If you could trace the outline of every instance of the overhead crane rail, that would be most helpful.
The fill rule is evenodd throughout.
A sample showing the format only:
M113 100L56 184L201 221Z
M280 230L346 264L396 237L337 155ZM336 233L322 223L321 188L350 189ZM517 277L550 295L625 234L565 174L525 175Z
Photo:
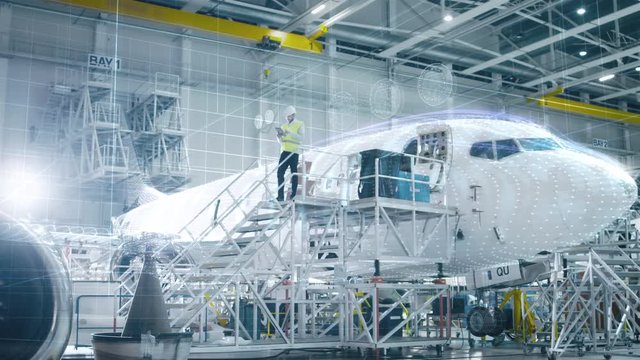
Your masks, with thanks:
M216 33L246 40L252 41L257 44L276 42L283 48L317 54L323 52L323 46L315 39L325 33L322 30L308 38L306 36L267 28L205 15L188 12L135 0L54 0L60 3L78 7L86 8L108 13L117 14L135 18L184 28Z

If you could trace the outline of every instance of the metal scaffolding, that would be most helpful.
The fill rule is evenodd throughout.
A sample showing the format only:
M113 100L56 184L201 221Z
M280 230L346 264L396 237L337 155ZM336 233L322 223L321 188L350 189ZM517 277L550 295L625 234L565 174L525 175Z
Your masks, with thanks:
M549 359L555 359L571 349L581 356L587 352L601 353L605 359L611 358L617 344L630 348L632 338L640 332L640 313L638 292L640 281L640 247L638 247L636 229L628 226L628 219L622 219L603 231L592 244L561 250L553 254L553 266L550 272L542 275L537 283L537 299L530 307L529 311L542 321L541 331L524 343L528 346L539 346L546 350Z
M76 73L69 68L58 67L55 71L54 83L50 85L50 90L42 116L37 124L32 125L29 129L34 145L32 148L42 154L47 154L51 156L60 155L64 148L60 143L65 139L67 122L71 109L71 100L74 96L78 86L74 82Z
M55 78L39 132L42 139L41 144L48 146L49 153L68 158L70 163L64 174L81 182L110 181L123 179L129 176L128 159L128 150L122 144L123 125L120 105L115 102L113 90L114 74L112 70L87 68L82 71L61 67L56 69Z
M127 113L127 121L132 133L134 149L145 174L149 177L152 184L157 188L164 191L169 191L181 186L188 181L190 169L185 139L186 134L183 127L183 114L180 99L180 76L162 73L156 73L152 85L146 84L134 93L134 103L132 107Z
M180 78L175 75L156 73L153 82L145 84L131 97L143 101L136 101L125 115L114 88L115 74L111 69L88 68L80 71L61 67L56 70L56 74L42 119L30 129L35 147L45 153L65 156L71 161L65 175L83 182L110 182L123 180L137 174L140 168L151 184L164 191L172 190L187 182L190 170L182 119L183 115L180 103Z
M277 166L264 167L264 175L256 178L251 170L239 174L189 222L185 224L178 235L182 240L178 254L172 259L159 264L165 299L171 308L171 324L174 328L189 329L200 334L201 343L193 348L198 353L242 352L321 347L347 347L383 349L407 346L432 346L440 352L451 337L449 308L449 286L394 281L393 271L411 265L446 263L451 256L454 238L448 221L457 211L447 206L426 202L380 197L377 193L366 199L354 199L347 189L358 183L359 178L339 179L344 190L331 197L311 196L306 187L331 176L327 174L308 174L304 168L297 175L301 177L301 190L295 202L274 203L276 187L272 182ZM227 346L212 346L207 330L213 323L225 325L232 335ZM119 295L132 293L132 279L137 277L136 268L124 269L118 280L121 285L117 290ZM381 269L389 275L383 284L380 276L372 277L375 260L382 264ZM346 166L349 157L337 156L336 166ZM154 249L160 255L172 243L167 241ZM124 300L118 314L125 314L130 304ZM372 177L376 182L383 178L377 170ZM395 179L410 182L415 186L417 179ZM223 234L212 242L211 234Z

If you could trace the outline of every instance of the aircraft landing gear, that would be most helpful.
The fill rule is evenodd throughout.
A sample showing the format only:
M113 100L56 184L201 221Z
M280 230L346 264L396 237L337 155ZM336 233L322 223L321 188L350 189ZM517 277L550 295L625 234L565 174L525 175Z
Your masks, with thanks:
M443 350L443 346L441 345L437 345L436 348L436 352L438 357L442 357Z
M492 345L495 347L499 346L500 345L504 342L505 338L505 335L503 334L501 334L494 337L493 337L492 341Z
M474 348L475 346L475 342L476 342L474 338L469 337L468 342L470 348Z

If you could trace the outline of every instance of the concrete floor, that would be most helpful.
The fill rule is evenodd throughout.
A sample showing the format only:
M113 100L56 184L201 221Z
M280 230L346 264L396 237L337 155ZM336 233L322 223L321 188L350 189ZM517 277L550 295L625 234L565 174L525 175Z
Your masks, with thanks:
M307 359L311 360L320 359L360 359L364 360L391 359L473 359L506 359L547 360L546 355L541 354L539 350L533 352L525 355L520 348L509 346L494 348L489 346L485 348L478 348L470 349L467 347L460 349L454 349L444 352L441 358L436 355L435 351L431 350L412 350L400 352L396 351L388 352L386 357L382 352L378 354L371 352L363 356L358 351L345 351L321 353L302 351L293 351L275 358L280 360ZM640 347L636 347L634 353L636 355L630 355L623 348L618 351L614 351L612 359L640 359ZM602 354L588 354L582 357L578 357L576 353L568 353L558 359L602 360L604 358Z
M541 354L539 349L535 349L530 353L524 354L521 347L515 344L506 343L498 347L489 346L470 349L466 343L461 347L460 341L454 341L450 349L444 352L442 358L438 357L434 349L405 349L401 351L394 349L387 352L386 356L381 352L368 351L365 355L355 350L346 350L342 351L330 350L325 351L319 350L306 351L298 350L291 351L270 359L287 360L356 359L366 360L391 359L490 359L506 359L547 360L546 355ZM630 351L634 354L629 354L629 350L622 347L614 349L612 359L640 359L640 345L635 344ZM603 354L588 354L579 358L575 352L569 352L558 359L603 360ZM92 359L89 348L82 350L84 356L78 353L74 356L69 353L62 359Z

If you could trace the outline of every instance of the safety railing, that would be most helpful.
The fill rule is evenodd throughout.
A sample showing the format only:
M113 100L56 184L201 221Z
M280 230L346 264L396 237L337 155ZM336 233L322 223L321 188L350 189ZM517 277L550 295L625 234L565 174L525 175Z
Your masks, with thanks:
M239 252L226 267L211 278L209 283L193 297L202 298L206 293L215 298L222 289L237 275L246 276L240 272L260 251L264 246L270 245L271 238L275 236L285 227L289 225L288 220L293 210L293 205L289 203L282 205L278 203L274 203L277 214L270 220L263 225L262 229L244 246L240 247L237 241L243 238L244 234L238 235L238 230L250 220L253 216L258 215L263 205L259 202L248 212L240 208L244 201L251 199L252 195L262 195L273 196L265 178L255 182L243 193L239 195L229 192L228 195L233 199L233 203L219 217L215 218L210 226L194 237L192 233L188 231L188 226L182 229L195 240L187 248L197 243L214 229L218 228L224 232L224 238L217 242L207 253L204 257L213 258L220 249L226 244L234 246ZM172 320L172 325L185 324L197 317L197 312L206 306L206 302L200 304L196 303L189 304L183 313L192 315L187 318L179 317ZM237 208L244 215L241 221L235 222L235 226L228 228L224 226L224 220L232 214ZM181 281L184 285L197 274L193 272L182 277ZM282 265L286 266L286 262L276 254ZM277 170L273 169L268 176ZM256 250L249 253L250 249Z
M95 85L99 85L107 87L111 87L115 78L115 69L104 69L91 67L87 67L86 72L87 84Z
M115 145L103 145L99 147L102 159L102 166L117 167L128 168L129 149L123 146Z
M158 94L162 94L167 96L178 97L180 94L180 76L172 74L157 72L155 75L154 88L154 92Z
M94 122L100 124L108 124L114 127L119 127L122 123L122 114L120 104L109 102L100 101L92 104L93 118Z
M403 196L403 200L429 202L428 192L437 188L442 195L441 203L446 206L446 181L447 165L445 161L416 155L396 153L393 155L404 158L410 165L409 171L401 171L406 177L396 176L382 173L380 167L380 158L375 159L375 168L373 174L362 176L360 174L359 153L346 155L310 148L314 151L315 158L312 167L316 164L315 160L320 157L322 163L328 163L332 164L317 172L308 172L305 154L301 153L299 171L288 176L298 176L298 185L297 198L304 200L308 198L347 201L358 199L358 195L354 193L354 189L367 182L374 185L374 192L366 197L381 197L400 198L393 188L390 194L381 190L380 182L391 184L407 190L411 197ZM435 180L428 177L423 169L431 167L437 164L438 172ZM281 186L287 186L289 182L285 181Z
M261 208L259 201L248 211L241 208L248 199L252 199L255 195L261 198L265 195L273 197L267 182L268 178L276 171L277 167L267 172L266 176L260 180L255 181L242 192L236 194L230 189L245 182L253 180L252 176L246 176L248 172L255 164L255 162L235 178L180 229L177 234L192 239L174 259L165 265L166 273L163 280L170 276L176 276L179 281L174 281L172 286L168 287L167 296L177 288L181 287L197 274L195 270L185 274L175 274L172 269L198 246L202 240L215 230L220 230L224 235L202 256L212 258L226 244L230 244L241 252L233 261L228 264L227 269L237 266L244 253L257 241L267 243L268 239L264 230L257 235L252 241L241 249L238 245L234 236L239 228L247 222L249 218L257 214ZM271 237L287 221L281 216L277 216L264 228L272 232ZM208 218L208 226L200 229L190 229L202 216L211 216L211 210L215 211L212 218ZM278 211L283 214L289 211L290 205L282 205L274 203ZM220 205L225 197L233 200L227 207L220 209ZM125 279L133 275L132 269L128 269L120 278ZM239 221L234 221L234 216L241 213L243 218ZM160 253L165 247L161 247L154 252ZM235 268L232 273L237 273L240 268ZM202 297L191 294L194 298ZM211 290L212 286L206 289Z
M132 105L127 114L129 120L130 126L134 132L165 132L170 131L174 133L182 131L182 123L183 113L180 103L180 77L177 75L162 73L156 73L153 81L143 83L133 92L132 99Z

